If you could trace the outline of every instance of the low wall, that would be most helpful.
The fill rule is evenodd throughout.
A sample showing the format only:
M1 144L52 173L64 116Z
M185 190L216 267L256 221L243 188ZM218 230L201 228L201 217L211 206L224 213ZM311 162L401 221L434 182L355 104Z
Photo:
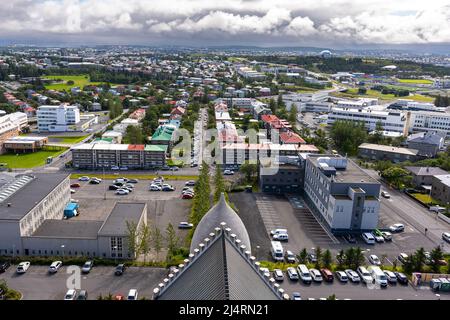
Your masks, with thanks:
M449 224L450 224L450 218L441 213L439 213L438 216L440 219Z

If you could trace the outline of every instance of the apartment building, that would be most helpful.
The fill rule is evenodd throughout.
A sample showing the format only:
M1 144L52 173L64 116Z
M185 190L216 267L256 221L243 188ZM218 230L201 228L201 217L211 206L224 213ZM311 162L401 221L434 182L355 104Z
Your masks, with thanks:
M450 203L450 174L446 174L442 175L437 175L433 177L432 184L431 194L432 198L436 199L441 202L441 204L448 206Z
M407 161L415 161L420 158L418 150L405 148L382 145L375 144L363 143L358 148L358 156L362 158L373 160L377 160L390 161L396 163Z
M94 144L84 144L72 147L71 152L72 152L73 166L80 169L96 169L116 167L125 167L131 169L147 169L164 166L168 149L168 145L139 145L117 144L103 144L98 143Z
M39 132L58 132L73 131L77 130L76 125L80 123L80 112L77 106L71 106L62 105L58 106L42 106L38 108L37 115L38 128Z
M411 111L407 113L408 117L408 126L411 132L435 130L445 133L447 137L450 137L450 113L418 111Z
M364 172L355 164L351 161L340 156L330 155L308 155L306 159L305 169L304 186L305 199L312 210L313 214L329 228L335 234L351 232L359 233L362 231L375 229L378 225L380 202L379 198L381 184Z

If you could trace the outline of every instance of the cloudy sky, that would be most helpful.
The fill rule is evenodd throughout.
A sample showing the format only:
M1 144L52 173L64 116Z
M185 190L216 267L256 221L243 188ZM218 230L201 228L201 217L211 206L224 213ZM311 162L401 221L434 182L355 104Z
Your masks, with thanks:
M19 43L130 44L157 45L217 45L224 44L274 46L282 45L297 46L346 47L356 45L379 44L405 44L450 43L450 0L227 0L32 0L1 0L0 19L0 40Z

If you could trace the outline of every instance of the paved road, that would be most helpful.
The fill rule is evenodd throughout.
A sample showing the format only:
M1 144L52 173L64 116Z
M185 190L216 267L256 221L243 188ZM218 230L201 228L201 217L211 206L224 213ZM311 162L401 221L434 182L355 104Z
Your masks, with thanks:
M162 281L167 274L167 270L160 268L141 268L131 267L120 277L114 275L114 267L94 267L90 273L86 275L81 275L80 282L82 290L88 290L89 300L93 300L97 299L98 295L117 294L127 295L128 291L133 288L138 290L140 297L151 298L153 289ZM26 274L20 275L16 275L14 267L10 267L6 273L0 275L0 279L6 280L9 287L20 291L23 295L23 300L62 300L68 289L67 282L69 275L66 267L62 267L57 274L51 275L47 273L48 267L44 266L33 266L32 264Z

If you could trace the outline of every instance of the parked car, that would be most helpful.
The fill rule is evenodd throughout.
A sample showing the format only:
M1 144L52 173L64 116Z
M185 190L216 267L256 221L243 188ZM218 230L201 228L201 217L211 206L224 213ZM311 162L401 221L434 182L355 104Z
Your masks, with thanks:
M113 181L114 184L118 183L122 183L123 184L128 182L129 180L129 179L122 177L123 178L118 178Z
M450 243L450 232L444 232L446 233L442 233L442 239L445 241Z
M1 261L0 264L0 273L4 273L10 266L11 265L9 261Z
M382 235L386 242L387 241L392 241L392 234L390 232L384 231L380 233L382 234Z
M160 191L162 190L161 186L155 185L157 184L152 184L151 186L150 184L149 191Z
M371 264L373 265L380 266L381 264L381 260L377 257L379 256L374 255L370 255L368 259Z
M274 279L277 281L284 281L284 275L281 269L274 269L273 275L274 273Z
M347 234L344 236L345 240L346 240L350 243L356 243L356 238L351 234Z
M89 183L90 184L96 184L96 185L101 183L103 181L100 179L96 179L94 178L90 180Z
M395 224L389 227L389 229L392 233L396 233L404 231L404 227L405 228L403 224L397 223L399 224Z
M128 171L129 169L130 168L123 166L125 167L120 167L119 170L122 171Z
M128 182L129 183L136 184L140 181L137 179L130 179Z
M124 189L122 188L123 189L118 189L116 192L117 195L127 195L129 194L129 190Z
M293 292L292 295L291 300L302 300L301 297L300 293L298 292Z
M436 213L443 213L447 210L446 209L445 207L437 206L432 206L428 208L430 209L429 210Z
M71 184L70 187L71 188L79 188L82 186L78 183L73 183L75 184Z
M114 185L110 185L109 187L109 191L110 190L116 191L121 188L121 186Z
M360 277L365 284L369 284L372 283L373 279L370 273L365 267L361 266L357 268L357 272Z
M324 268L319 271L321 272L323 279L327 282L333 282L334 278L333 273L328 269Z
M168 185L165 185L162 187L162 191L167 192L171 192L175 191L175 188L172 186Z
M405 285L409 284L408 283L408 279L406 275L402 273L398 272L394 272L395 276L396 275L398 282L399 283Z
M280 241L288 241L288 234L286 233L281 233L273 235L273 240Z
M68 301L69 300L75 300L77 295L77 294L76 290L72 289L69 289L66 293L64 299L64 300Z
M391 198L390 194L388 192L384 191L382 191L381 194L383 197L388 199Z
M192 223L184 222L180 222L178 226L179 229L189 229L193 228L194 225Z
M197 181L191 180L189 182L188 180L185 184L185 186L187 186L191 187L195 186L196 182Z
M170 169L170 167L166 165L162 167L161 170L165 171L169 171Z
M306 265L302 264L300 264L297 266L297 270L300 277L305 284L309 284L312 282L312 278L309 270Z
M85 290L81 290L78 295L77 299L75 300L87 300L88 298L88 292Z
M342 283L348 282L348 278L349 279L347 275L344 271L337 271L335 272L336 276L340 282L344 282Z
M226 175L234 175L234 171L230 170L224 170L223 174Z
M137 300L138 298L138 291L135 289L130 289L127 297L127 300Z
M400 253L397 258L398 258L398 259L400 262L405 263L409 257L406 253Z
M125 264L120 264L116 266L115 270L115 274L116 276L120 276L124 273L126 268Z
M299 280L299 276L296 269L293 267L288 267L287 269L287 273L290 280L294 281L298 281Z
M72 189L70 189L70 193L72 194L76 193L76 190Z
M397 278L394 272L387 270L383 270L383 271L387 278L387 281L392 284L396 284L397 282Z
M112 165L111 170L115 171L119 171L121 169L117 166L113 166Z
M379 235L375 233L372 234L375 239L376 242L379 243L384 243L385 241L384 237L381 235Z
M79 178L78 181L89 181L90 179L90 177L88 176L83 176Z
M290 263L296 263L296 257L292 252L292 251L287 250L285 256L287 262Z
M314 282L322 282L323 280L321 273L320 274L319 270L315 269L310 269L310 273L312 278Z
M48 272L51 273L56 273L62 265L62 261L56 261L52 263L49 268Z
M315 263L317 262L317 258L315 254L313 253L309 253L307 259L308 257L308 261L311 263Z
M375 239L372 234L373 233L365 232L367 233L362 233L361 236L363 240L364 240L366 244L375 244Z
M24 262L19 263L19 264L16 270L16 273L20 274L27 273L25 272L29 269L30 265L30 262L26 261Z
M128 191L129 193L133 192L134 189L126 186L124 186L120 189Z
M183 194L182 197L182 199L193 199L194 197L194 195L190 194Z
M268 268L266 268L262 267L261 269L260 267L260 271L264 273L263 274L266 278L270 278L270 272Z
M273 236L277 234L283 233L287 234L288 233L287 229L283 229L279 228L281 229L275 229L270 231L271 235Z
M84 273L88 273L92 270L94 263L92 260L88 260L90 261L86 261L84 265L83 265L81 270L83 274Z
M358 273L353 270L349 269L346 269L345 272L348 277L349 278L351 282L355 283L359 283L361 280L360 275L359 277Z

